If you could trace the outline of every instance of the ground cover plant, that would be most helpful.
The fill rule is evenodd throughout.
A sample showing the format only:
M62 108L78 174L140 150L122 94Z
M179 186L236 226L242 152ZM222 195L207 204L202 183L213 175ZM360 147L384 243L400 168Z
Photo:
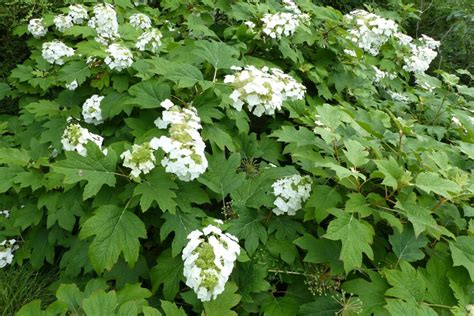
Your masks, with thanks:
M309 1L162 1L153 8L141 1L117 0L109 2L83 1L34 18L14 31L26 39L32 56L12 70L7 83L0 83L0 99L18 102L19 114L0 116L0 199L3 210L0 215L0 267L30 265L35 269L54 266L60 272L52 287L57 298L53 303L36 300L23 306L17 315L401 315L465 315L473 312L474 246L473 170L474 142L473 102L474 88L462 84L472 75L467 71L429 73L430 64L436 57L440 42L428 36L409 37L401 25L417 14L409 5L402 11L355 10L347 14Z

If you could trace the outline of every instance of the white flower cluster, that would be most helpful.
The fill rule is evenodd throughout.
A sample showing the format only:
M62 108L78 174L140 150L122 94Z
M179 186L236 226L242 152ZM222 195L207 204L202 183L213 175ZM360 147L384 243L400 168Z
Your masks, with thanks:
M240 247L236 237L228 233L224 233L217 227L210 225L201 230L196 230L190 233L187 237L189 241L185 248L183 249L182 258L184 262L184 268L183 273L186 279L186 284L193 289L199 299L203 302L209 301L215 298L224 291L225 285L233 269L235 260L240 253Z
M118 24L116 11L112 5L107 3L102 3L94 6L93 11L95 16L89 20L88 25L96 30L97 34L96 41L105 45L110 42L120 37L118 31L119 26Z
M151 146L155 149L161 148L167 155L161 160L161 164L165 167L166 172L175 174L181 181L190 181L198 177L205 172L208 166L208 162L205 155L205 145L198 130L202 128L197 111L194 107L184 108L174 105L171 101L167 99L160 104L165 110L162 114L162 118L155 119L155 124L158 128L163 129L169 126L169 131L170 137L162 136L159 138L154 138L151 142Z
M405 64L403 67L404 70L416 73L424 73L429 67L431 63L437 56L437 51L436 51L440 44L440 42L435 40L428 36L422 34L422 38L418 39L418 43L409 43L408 45L411 55L403 59Z
M375 73L374 80L373 80L375 84L379 84L383 79L387 79L392 80L396 78L397 77L396 74L387 72L381 70L377 67L376 66L372 66Z
M133 14L129 19L130 24L134 27L137 28L144 30L151 28L152 24L151 20L147 15L140 13L136 13L138 14Z
M81 24L86 20L88 19L88 15L87 11L85 7L79 4L69 5L69 10L68 14L71 18L73 23L76 24Z
M409 98L405 95L401 93L396 92L391 90L387 90L387 92L393 101L395 101L405 103L409 102Z
M48 62L52 64L56 64L60 65L64 64L64 57L70 57L74 55L74 50L66 45L62 42L57 40L52 41L43 43L42 48L42 57Z
M82 156L87 156L87 150L85 146L88 142L92 142L101 148L103 141L103 137L97 135L90 132L85 128L82 127L78 124L68 124L62 136L61 142L65 151L75 151ZM107 152L105 148L103 151L105 155Z
M73 80L72 82L65 84L65 86L68 90L73 91L78 87L78 83L77 80Z
M10 216L10 211L8 210L2 210L4 211L0 211L0 215L4 216L5 218L9 218Z
M148 47L150 51L155 52L161 44L162 33L158 30L158 29L154 28L153 29L143 32L138 38L135 47L141 51L145 51Z
M141 173L146 174L150 172L155 167L155 163L156 159L154 155L153 150L149 143L144 143L141 145L134 144L131 150L124 151L120 156L124 161L123 165L126 167L131 169L131 174L135 177L139 177Z
M128 48L124 47L119 44L111 44L106 51L108 54L104 61L108 66L112 70L122 71L122 70L127 68L131 66L133 62L133 54Z
M82 109L82 114L85 122L87 123L91 123L95 125L101 124L103 121L100 105L102 100L105 96L93 95L84 102Z
M309 198L312 185L312 179L308 176L293 175L278 180L272 184L273 192L276 198L274 202L275 207L272 211L277 215L287 214L290 215L295 215L298 210L302 208L302 204Z
M43 19L41 18L30 19L27 29L28 27L28 31L32 34L34 38L38 38L42 37L47 34L47 29L43 23Z
M288 100L299 100L304 98L306 88L290 76L282 72L281 69L264 67L259 69L254 66L246 66L245 68L235 67L231 69L240 71L233 75L227 75L224 80L225 83L233 84L234 90L230 96L233 101L233 105L238 111L242 111L242 106L246 103L250 112L252 110L254 115L261 116L262 114L273 115L276 110L280 110L284 101Z
M263 23L263 27L262 32L272 38L279 39L284 36L289 36L293 35L296 30L301 23L305 23L309 21L309 15L302 13L298 6L291 0L283 0L285 12L279 12L275 14L266 13L261 20Z
M67 29L73 26L73 22L71 16L62 14L56 15L53 21L58 31L63 32Z
M3 268L8 265L12 263L13 259L13 252L19 247L15 246L16 241L15 239L11 239L9 240L5 240L1 242L0 243L0 268Z
M345 15L346 22L355 25L349 32L350 34L349 39L362 49L367 52L375 56L379 53L380 47L384 44L397 32L398 26L393 20L385 19L377 15L367 12L368 11L357 9Z

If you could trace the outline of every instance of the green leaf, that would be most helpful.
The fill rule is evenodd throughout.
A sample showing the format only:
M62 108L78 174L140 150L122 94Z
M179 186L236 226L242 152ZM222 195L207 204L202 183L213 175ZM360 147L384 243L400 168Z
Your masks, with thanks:
M313 207L315 210L315 217L317 222L320 222L326 218L329 214L328 210L337 207L342 201L342 195L338 191L336 187L332 187L325 185L315 185L312 190L311 195L306 204L306 207Z
M360 278L344 282L343 289L348 292L358 295L363 304L362 304L364 315L388 315L386 311L382 308L386 303L384 294L390 287L386 281L378 273L368 270L367 273L370 279L370 281Z
M211 190L221 195L222 198L226 197L227 195L240 186L245 179L245 174L235 172L240 165L241 161L241 155L237 153L232 154L228 159L226 159L224 153L217 153L207 157L209 166L206 172L202 176L198 178L199 182L207 186Z
M337 217L330 222L326 234L322 237L333 240L340 240L342 243L340 258L344 263L344 268L347 273L354 269L362 266L362 256L364 252L369 258L373 260L373 252L370 245L373 241L374 231L373 227L368 223L366 221L355 218L353 214L349 214L336 209L331 212Z
M152 307L147 306L143 306L143 312L144 316L162 316L162 314L156 309Z
M174 214L177 205L175 200L176 196L175 191L178 187L168 174L161 168L155 168L142 182L135 187L134 195L141 195L140 204L143 211L147 211L155 200L162 211L169 211Z
M154 73L162 75L164 79L167 79L178 84L178 88L188 88L194 86L198 82L204 80L202 74L199 69L190 64L173 62L162 58L156 58L151 61L154 67L153 71Z
M413 229L409 226L405 226L403 232L394 231L394 234L389 236L389 240L393 250L399 260L404 260L410 262L417 261L422 259L426 256L420 248L425 247L429 240L423 235L416 237Z
M66 159L55 163L52 165L53 171L65 175L64 183L69 184L73 184L84 180L88 183L84 186L83 199L85 200L97 194L104 184L114 188L116 181L115 174L115 168L117 160L115 153L112 149L108 149L108 154L105 156L97 146L91 144L91 146L87 146L87 157L84 157L74 152L66 152Z
M369 159L367 159L368 153L365 149L365 147L363 146L358 142L354 140L345 140L344 143L346 150L343 150L344 154L349 161L354 167L358 167L364 165L368 162L369 162Z
M111 292L106 293L102 291L96 291L91 295L87 298L84 299L82 303L82 307L84 311L87 316L110 315L115 315L115 309L117 305L117 301L115 292L111 291Z
M11 90L10 86L8 84L1 82L0 83L0 100L4 99L6 96L10 94Z
M463 266L468 271L472 281L474 281L474 236L460 236L456 238L456 241L449 241L449 248L450 248L454 266Z
M159 108L162 101L171 97L171 93L170 88L166 83L162 83L157 80L148 80L136 84L129 88L128 92L135 98L127 102L133 104L143 109Z
M260 241L265 244L267 240L267 232L265 228L262 224L262 222L265 217L266 216L260 215L256 210L243 209L239 211L239 218L231 222L231 226L229 228L229 233L234 235L240 239L245 239L245 248L250 255L254 253L258 246Z
M25 305L21 307L21 309L14 315L21 316L47 316L46 312L41 311L41 300L39 299L35 299L37 300L32 301Z
M400 300L391 299L387 299L387 304L385 307L391 316L392 315L417 316L437 316L438 314L432 309L428 306L411 301L407 302Z
M341 248L338 242L332 240L324 239L319 239L307 233L292 242L299 247L307 251L307 253L303 260L304 262L317 263L325 263L338 261L338 259Z
M395 190L399 189L403 185L408 184L411 179L410 172L405 170L399 166L396 160L392 157L390 157L389 160L374 160L375 163L384 176L383 184L387 186L391 187Z
M61 284L58 289L56 293L57 300L67 305L69 310L77 310L80 308L83 297L83 295L79 289L76 284Z
M262 305L263 315L266 316L291 316L295 315L298 310L299 306L298 302L293 298L288 296L280 297L276 297L271 295L269 300Z
M204 312L200 315L205 316L234 316L238 315L236 312L231 310L234 307L240 302L241 296L236 293L238 289L237 285L232 282L227 282L224 292L218 295L217 298L208 302L204 302Z
M77 81L78 85L80 85L86 81L88 77L90 77L91 73L89 65L85 61L81 60L72 61L63 66L59 71L58 78L61 81L65 82L69 84L75 80Z
M419 272L411 265L407 261L402 261L398 264L400 265L400 270L385 270L384 274L388 282L392 287L386 291L385 295L403 299L407 301L414 301L419 302L423 300L426 288L425 282L423 278Z
M440 177L437 173L429 172L419 173L416 179L415 183L417 187L428 193L433 192L442 196L449 199L455 195L461 192L461 187L456 183L450 180L444 179Z
M199 58L208 62L213 65L214 69L228 69L234 65L238 65L241 63L233 56L238 56L239 52L234 48L224 43L219 42L203 41L196 41L195 44L196 48L192 50L192 54Z
M2 147L1 149L0 147L0 164L15 165L21 166L24 167L28 165L31 159L29 154L26 150L22 149Z
M187 213L180 210L177 210L175 214L167 213L163 214L162 217L165 221L160 230L160 238L163 242L173 231L174 235L171 247L172 251L172 256L174 257L181 252L181 251L187 243L187 237L189 233L196 229L200 228L200 221L195 217L198 217L194 214Z
M97 209L94 215L87 220L83 225L80 234L80 238L83 239L96 235L89 247L89 256L94 269L99 272L106 270L110 270L117 261L121 252L124 254L125 261L131 266L135 264L138 258L140 246L139 238L146 238L147 236L144 223L133 213L115 205L106 205Z
M157 290L162 283L163 285L163 295L166 300L174 301L175 297L179 290L179 284L182 279L183 267L183 262L180 257L173 257L169 248L161 253L157 260L157 265L151 269L150 273L151 281L152 281L153 291Z
M298 311L297 316L333 316L337 314L341 309L341 305L335 300L329 296L319 296L321 297L316 297L314 301L312 302L301 305Z
M313 132L308 129L304 127L300 127L297 129L292 126L283 126L278 130L274 131L271 135L272 137L276 137L280 142L295 143L299 146L314 145L316 141L316 136Z
M161 307L166 315L169 316L186 316L186 312L181 308L179 308L173 303L165 301L161 301Z
M265 280L267 273L265 266L251 263L252 262L247 262L243 263L239 263L234 271L232 275L233 279L237 284L239 288L239 292L242 296L242 301L253 302L253 297L252 293L267 291L271 287L269 283Z

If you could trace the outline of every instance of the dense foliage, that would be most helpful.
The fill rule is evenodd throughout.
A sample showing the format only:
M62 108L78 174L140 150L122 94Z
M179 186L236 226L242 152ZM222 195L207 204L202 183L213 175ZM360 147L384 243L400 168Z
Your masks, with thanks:
M474 249L473 166L474 153L473 88L462 84L458 75L471 78L469 71L426 73L440 43L429 37L410 38L402 28L415 13L409 5L399 12L354 11L345 16L334 8L314 5L311 1L234 1L212 0L162 1L154 8L127 0L116 0L109 4L88 1L34 18L15 32L26 37L32 55L12 71L7 83L0 83L0 99L18 100L20 114L0 116L0 199L5 212L0 215L1 265L55 266L60 269L55 302L44 307L38 300L24 306L18 315L67 315L161 315L251 315L353 315L464 315L473 311Z

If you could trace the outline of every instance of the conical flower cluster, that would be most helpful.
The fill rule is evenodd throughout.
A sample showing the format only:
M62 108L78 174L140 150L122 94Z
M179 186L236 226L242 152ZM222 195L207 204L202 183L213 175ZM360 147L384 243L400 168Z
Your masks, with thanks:
M192 288L202 302L209 301L215 298L224 291L225 285L233 269L235 260L240 253L240 247L236 237L228 233L224 233L216 226L210 225L201 230L195 230L188 235L189 242L183 250L182 258L184 262L184 268L183 273L186 280L186 285Z
M11 239L9 240L5 240L1 242L0 243L0 268L4 268L6 266L12 263L13 259L13 252L19 247L15 246L16 241L15 239Z
M169 128L169 136L162 136L159 138L155 138L150 142L151 148L156 149L161 148L166 154L161 163L165 168L166 172L175 174L181 181L190 181L198 177L205 172L208 166L208 162L205 156L205 145L199 133L201 126L200 119L194 107L183 108L173 104L168 98L160 104L166 109L162 114L162 118L158 118L154 123L159 129Z
M312 185L312 179L308 176L292 175L278 180L272 184L273 192L276 198L274 202L275 207L272 211L277 215L287 214L290 215L295 215L298 210L302 208L302 204L309 198Z
M154 155L153 149L149 143L145 143L141 145L134 144L131 150L128 150L122 153L120 156L124 161L123 165L126 167L131 169L131 175L135 177L139 177L141 173L146 174L150 172L155 166L156 159Z
M232 68L239 71L234 75L227 75L223 81L232 85L235 88L230 97L233 101L233 106L241 112L243 104L247 104L249 111L253 111L253 115L260 116L263 114L272 115L275 111L280 110L284 101L289 100L299 100L304 98L306 88L290 76L282 72L281 69L264 67L259 69L254 66L247 66L243 68L237 67Z
M305 22L309 20L309 16L301 12L297 5L293 1L289 0L283 1L284 5L285 12L280 12L273 14L267 13L261 20L263 23L263 28L262 32L266 35L272 38L280 39L282 37L288 37L294 34L300 24Z
M87 150L85 146L88 142L92 142L101 148L103 141L103 137L97 135L90 132L85 128L76 123L70 123L66 128L62 136L61 142L65 151L75 151L79 154L83 156L87 156ZM106 150L104 150L104 154L106 154Z

